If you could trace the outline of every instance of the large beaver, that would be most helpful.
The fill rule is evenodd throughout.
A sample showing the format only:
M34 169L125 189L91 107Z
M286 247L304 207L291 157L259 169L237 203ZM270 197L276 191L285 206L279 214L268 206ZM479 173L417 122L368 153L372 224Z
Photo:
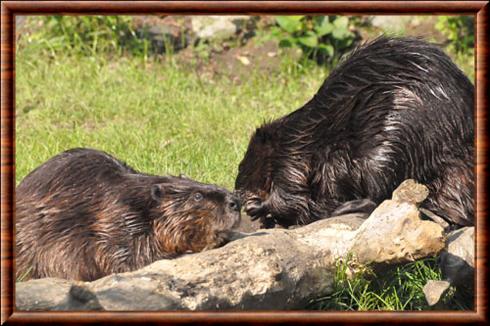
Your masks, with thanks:
M240 204L238 199L226 190L212 185L203 184L183 177L155 176L139 173L106 153L90 149L74 149L62 153L49 160L29 174L16 188L16 256L17 278L27 274L30 278L55 277L79 280L93 280L112 273L134 270L161 258L170 258L189 252L197 252L222 245L228 239L229 231L240 222Z
M357 49L332 72L312 99L301 108L286 116L258 128L251 139L236 180L236 188L241 195L246 212L254 219L259 218L266 226L304 224L342 212L372 210L376 204L390 197L393 190L405 179L411 178L428 186L430 194L422 206L444 218L453 226L474 224L474 129L473 118L474 86L453 62L437 47L418 39L381 37Z

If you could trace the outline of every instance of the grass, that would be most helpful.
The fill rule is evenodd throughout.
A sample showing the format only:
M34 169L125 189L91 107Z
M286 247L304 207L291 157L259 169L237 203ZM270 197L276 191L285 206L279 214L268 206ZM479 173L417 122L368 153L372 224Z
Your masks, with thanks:
M40 52L22 48L16 56L16 177L17 183L37 166L59 152L75 147L93 147L109 152L140 171L161 175L182 173L199 181L219 184L232 189L238 165L245 152L252 131L265 121L277 118L304 104L316 91L327 74L319 68L306 71L300 76L292 77L289 72L266 75L252 72L246 82L233 86L226 77L211 79L204 78L191 69L180 67L173 59L144 61L134 57L121 57L114 59L61 55L51 59Z
M442 276L436 258L428 258L398 266L385 266L382 271L376 271L366 268L360 273L350 276L350 260L338 261L333 287L333 292L329 295L312 300L309 309L326 310L363 311L375 310L392 311L441 309L441 307L436 308L430 307L427 303L422 289L428 280L441 280ZM470 303L471 299L460 297L452 287L448 292L442 300L445 309L452 310L467 310L472 308Z

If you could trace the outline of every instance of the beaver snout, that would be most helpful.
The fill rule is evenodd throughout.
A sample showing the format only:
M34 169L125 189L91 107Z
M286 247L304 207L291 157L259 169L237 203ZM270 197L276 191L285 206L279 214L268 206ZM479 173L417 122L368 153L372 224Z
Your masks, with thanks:
M239 198L239 197L233 195L227 199L227 204L229 209L233 211L239 212L241 208L241 202Z
M225 202L226 208L227 206L227 211L226 215L228 219L227 223L229 228L232 229L238 227L241 221L241 202L239 197L235 194L231 194L226 197Z

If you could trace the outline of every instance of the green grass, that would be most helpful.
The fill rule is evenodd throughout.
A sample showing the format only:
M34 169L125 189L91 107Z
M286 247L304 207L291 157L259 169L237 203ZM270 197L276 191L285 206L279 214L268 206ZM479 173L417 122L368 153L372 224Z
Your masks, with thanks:
M376 271L366 268L361 272L349 277L350 264L349 259L342 261L338 261L333 287L333 292L329 295L312 300L309 309L326 310L363 311L374 310L394 311L413 310L424 310L441 309L441 307L435 308L428 306L422 289L428 280L441 280L442 276L436 258L428 258L403 265L393 266L385 266ZM466 310L471 309L471 299L465 298L457 294L454 288L451 288L442 300L443 309L456 310Z
M57 54L53 59L36 50L24 48L18 51L16 62L16 177L17 183L37 166L56 154L73 147L89 147L101 149L115 155L140 171L161 175L182 173L199 181L233 187L238 165L248 144L248 139L255 128L265 121L277 118L304 104L316 91L326 76L326 71L318 68L305 71L301 75L293 76L288 72L267 75L252 72L247 80L240 84L232 84L226 77L210 79L200 76L194 70L178 66L172 59L144 61L133 57L122 57L110 59Z

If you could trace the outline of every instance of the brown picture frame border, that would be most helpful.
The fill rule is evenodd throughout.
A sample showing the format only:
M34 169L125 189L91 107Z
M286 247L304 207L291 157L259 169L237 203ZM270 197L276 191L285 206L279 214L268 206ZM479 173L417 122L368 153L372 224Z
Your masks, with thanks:
M487 131L488 57L488 1L301 1L96 1L3 1L1 5L1 285L1 323L15 324L34 323L74 323L79 324L92 322L111 323L136 323L237 322L271 323L288 322L393 323L483 323L487 322L487 257L486 246L488 242L486 190L487 178ZM261 311L239 312L185 312L181 311L159 312L23 312L15 311L14 296L13 250L14 228L13 217L15 197L15 53L15 15L70 14L74 15L97 14L191 14L195 15L220 14L235 14L264 15L293 13L312 14L343 14L348 15L365 14L372 15L379 14L416 15L427 14L474 15L476 19L476 42L475 46L476 76L475 80L476 92L475 124L476 170L476 310L467 312L446 311L402 312L332 312L310 311Z

